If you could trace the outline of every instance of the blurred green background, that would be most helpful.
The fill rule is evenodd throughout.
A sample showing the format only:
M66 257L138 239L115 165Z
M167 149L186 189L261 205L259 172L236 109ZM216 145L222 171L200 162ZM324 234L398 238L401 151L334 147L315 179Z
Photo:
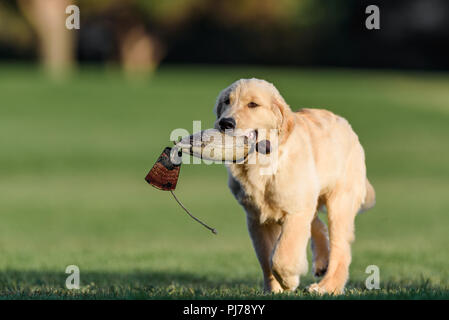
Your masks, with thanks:
M328 70L291 70L279 68L163 67L148 83L130 83L117 74L103 74L88 69L64 84L55 84L30 67L3 67L0 77L0 135L1 139L0 184L1 221L0 226L0 295L114 297L252 297L260 294L261 273L247 233L243 211L234 200L226 185L226 169L220 165L186 165L182 167L176 194L191 211L219 230L219 236L214 236L186 216L167 192L157 190L146 184L144 177L164 147L170 145L169 134L173 128L185 128L191 131L192 120L201 120L204 127L211 127L214 119L212 109L215 98L220 90L236 78L255 76L274 82L294 110L306 106L327 108L349 119L366 150L369 177L377 191L377 204L374 209L358 216L349 288L357 295L379 295L363 289L366 266L374 264L380 267L382 294L418 295L422 297L448 296L448 250L449 170L448 163L449 111L447 107L449 76L432 74ZM65 267L71 264L79 265L81 272L82 291L64 289ZM304 278L301 288L313 281L311 275ZM297 297L308 296L300 290Z
M315 279L309 274L301 279L301 286L294 294L270 295L262 294L262 275L246 229L245 215L227 188L227 173L222 165L183 165L176 194L193 213L220 231L216 237L189 219L168 193L150 187L143 179L165 146L170 145L169 136L175 127L192 131L192 120L202 120L203 129L214 126L213 104L220 90L239 78L258 77L274 83L294 111L304 107L326 108L348 119L366 150L368 176L377 191L377 207L357 217L350 280L345 298L449 298L448 212L449 208L449 81L447 51L449 19L443 19L449 11L447 1L399 1L381 8L382 28L370 34L364 27L366 1L269 1L219 1L179 0L165 1L128 1L8 0L0 3L0 298L260 298L313 299L304 289ZM81 30L71 31L64 29L66 4L79 4L81 11ZM66 266L78 265L81 272L81 290L65 289ZM379 266L381 290L365 290L366 266ZM407 24L408 17L416 23Z

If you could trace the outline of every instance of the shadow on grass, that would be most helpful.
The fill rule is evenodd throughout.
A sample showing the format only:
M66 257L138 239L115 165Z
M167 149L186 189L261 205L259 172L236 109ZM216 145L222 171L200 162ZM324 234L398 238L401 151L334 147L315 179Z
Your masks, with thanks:
M382 289L369 291L362 286L360 282L348 283L346 294L342 296L318 296L309 294L305 288L309 283L303 283L296 292L278 295L265 294L261 291L262 283L255 278L228 278L218 275L203 276L196 274L183 272L165 271L104 272L81 272L80 279L80 290L70 290L66 288L65 283L68 275L61 272L41 271L24 271L8 270L0 273L0 299L449 299L449 289L432 286L426 281L412 281L390 282L385 283Z
M201 298L207 298L208 293L217 298L234 293L238 295L244 292L256 295L261 293L259 289L263 284L254 279L240 278L227 279L216 275L204 276L192 273L168 271L145 271L123 272L80 272L80 290L68 290L65 285L68 274L60 272L44 271L24 271L8 270L0 273L0 298L6 299L39 298L61 298L128 299Z

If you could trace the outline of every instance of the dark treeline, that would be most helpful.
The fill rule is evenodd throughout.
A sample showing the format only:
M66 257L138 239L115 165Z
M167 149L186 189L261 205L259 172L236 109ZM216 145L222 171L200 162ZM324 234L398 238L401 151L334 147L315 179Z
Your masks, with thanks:
M81 12L81 29L77 31L75 57L80 62L103 62L121 59L130 41L126 42L127 30L144 29L151 49L149 54L155 65L162 63L260 64L275 65L392 68L449 70L449 0L407 0L385 1L348 0L280 1L243 1L248 6L242 6L242 1L225 0L206 1L184 0L179 2L188 3L181 8L174 6L170 14L165 11L155 11L153 6L147 4L154 1L141 2L137 0L123 2L100 10L90 8L91 4L87 1L79 1ZM3 29L0 33L0 59L36 59L36 44L16 46L14 42L1 39L8 31ZM365 8L372 3L380 8L380 30L367 30L365 26ZM124 59L135 59L135 53ZM14 1L9 0L10 5L14 7Z

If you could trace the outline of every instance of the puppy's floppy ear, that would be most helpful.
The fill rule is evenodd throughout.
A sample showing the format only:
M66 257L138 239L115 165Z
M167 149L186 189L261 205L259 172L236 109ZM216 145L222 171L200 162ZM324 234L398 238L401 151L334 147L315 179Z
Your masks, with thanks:
M280 135L286 138L292 130L294 123L292 112L290 108L281 95L276 91L272 98L273 100L272 102L274 111L277 116L278 120L278 130L280 131Z

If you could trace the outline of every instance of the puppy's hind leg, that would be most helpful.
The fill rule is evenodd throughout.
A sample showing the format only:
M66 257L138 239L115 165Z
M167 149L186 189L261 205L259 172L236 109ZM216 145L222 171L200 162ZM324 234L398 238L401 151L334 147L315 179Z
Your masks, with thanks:
M337 294L342 294L349 275L349 267L351 260L351 250L350 245L354 238L354 222L356 214L361 204L361 198L348 192L346 188L337 188L330 197L327 202L328 211L330 243L330 253L328 269L324 277L318 284L314 284L309 287L310 292Z
M328 232L327 227L319 218L317 214L312 222L311 229L311 244L313 255L313 273L315 277L323 276L326 272L328 267L329 257L329 247Z

